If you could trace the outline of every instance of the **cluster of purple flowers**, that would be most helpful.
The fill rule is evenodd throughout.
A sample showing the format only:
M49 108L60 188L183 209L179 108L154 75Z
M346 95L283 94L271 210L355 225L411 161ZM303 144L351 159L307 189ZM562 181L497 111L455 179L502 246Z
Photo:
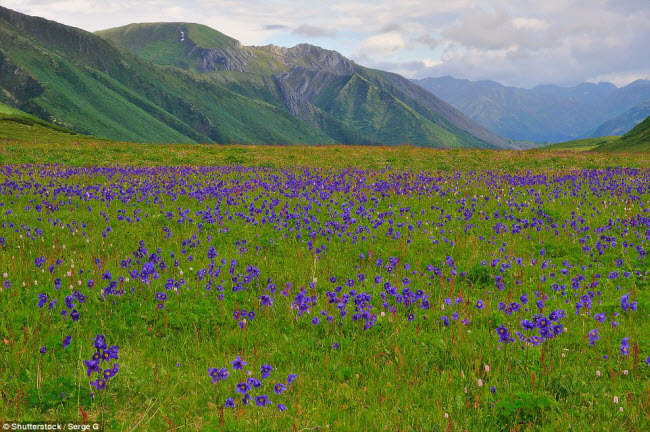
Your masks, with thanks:
M241 309L239 310L235 310L232 315L235 320L238 320L238 324L241 329L244 329L247 323L252 321L256 318L256 313L252 310Z
M109 363L103 368L104 363L108 363L112 360L118 360L119 347L114 345L109 347L106 343L104 335L98 334L93 341L96 350L90 360L85 361L88 377L92 377L92 373L97 373L97 379L94 381L90 380L90 384L100 390L105 388L107 382L115 376L119 371L119 363L113 363L111 368Z
M264 385L262 381L252 376L250 371L245 373L248 375L247 379L236 384L235 391L241 395L241 405L251 405L253 402L256 406L263 407L273 404L267 394L260 394L254 397L250 392L261 389ZM229 375L227 368L220 368L209 368L208 372L212 379L212 383L215 384L222 380L226 380ZM273 386L273 390L277 395L281 395L293 383L297 376L294 374L289 374L285 383L280 381ZM274 368L268 364L262 364L260 368L260 379L264 380L270 377L270 375ZM234 370L243 372L247 362L243 361L239 355L231 363ZM234 398L230 397L225 400L225 408L233 408L237 405ZM282 412L288 408L279 402L277 411Z

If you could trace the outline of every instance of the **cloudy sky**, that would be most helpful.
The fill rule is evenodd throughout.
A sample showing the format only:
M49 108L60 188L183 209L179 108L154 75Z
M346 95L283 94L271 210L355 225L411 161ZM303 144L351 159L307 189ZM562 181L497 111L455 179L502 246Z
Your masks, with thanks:
M529 87L539 84L573 85L585 81L610 81L620 86L639 78L650 78L650 0L330 0L326 1L252 0L142 0L2 0L3 6L92 31L139 22L176 21L203 23L237 39L246 45L274 45L291 46L304 42L336 50L360 64L399 73L410 78L447 75L474 80L490 79L509 85Z

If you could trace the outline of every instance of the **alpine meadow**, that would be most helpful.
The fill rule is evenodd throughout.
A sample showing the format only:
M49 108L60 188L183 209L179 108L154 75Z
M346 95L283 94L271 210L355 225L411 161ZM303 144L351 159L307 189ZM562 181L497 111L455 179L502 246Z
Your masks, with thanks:
M361 65L338 52L303 43L291 47L246 45L204 24L158 21L117 26L93 33L0 6L0 422L5 430L203 431L641 431L650 430L650 121L650 86L642 79L621 88L608 84L526 89L447 78L408 79L397 73ZM310 26L284 31L289 38L322 31ZM334 44L339 33L324 33Z

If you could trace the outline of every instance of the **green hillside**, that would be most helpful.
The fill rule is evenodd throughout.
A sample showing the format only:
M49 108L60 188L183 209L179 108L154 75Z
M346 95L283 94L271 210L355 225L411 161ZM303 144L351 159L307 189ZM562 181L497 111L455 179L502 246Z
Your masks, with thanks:
M93 34L44 19L27 16L0 6L0 102L62 127L81 133L114 140L137 142L311 144L410 144L429 147L520 148L527 144L504 139L489 132L441 100L400 76L359 66L336 52L305 44L287 48L273 46L245 47L235 40L206 26L184 23L160 23L134 24Z
M645 120L636 126L627 133L618 139L600 146L595 150L600 151L623 152L628 152L632 153L641 152L650 152L650 115Z
M609 136L607 137L588 138L559 143L552 144L541 147L535 150L554 151L559 150L579 151L579 152L592 150L597 148L600 146L619 139L619 136Z
M650 152L650 115L643 121L623 136L614 136L582 139L549 145L535 150L549 150L553 151L558 150L581 151L614 152L641 153Z
M238 46L237 41L206 26L197 24L175 23L139 23L95 33L108 40L116 42L145 60L160 65L173 65L185 69L198 70L200 66L200 59L186 55L196 46L203 48L211 49Z
M12 140L34 142L57 142L61 143L74 141L79 142L93 139L95 137L78 134L68 129L45 121L10 106L0 103L0 140Z
M38 18L29 17L0 7L0 66L9 73L0 75L0 102L18 107L31 114L79 132L117 140L137 142L328 143L334 140L288 113L285 109L243 96L211 82L197 79L179 69L166 70L117 49L101 38L90 33Z
M195 78L210 81L249 98L258 99L289 111L293 115L320 130L338 142L364 144L373 143L392 144L411 143L421 146L444 147L470 147L493 148L517 146L485 130L428 92L412 96L422 89L396 74L392 81L385 72L371 70L355 64L338 53L305 44L290 48L272 46L246 47L212 29L194 24L182 23L156 23L152 24L136 24L102 31L97 33L121 48L159 65L169 65L190 71ZM364 99L362 94L344 88L345 84L360 78L371 80L374 87L389 97ZM200 41L192 39L201 32ZM357 108L348 111L344 106Z

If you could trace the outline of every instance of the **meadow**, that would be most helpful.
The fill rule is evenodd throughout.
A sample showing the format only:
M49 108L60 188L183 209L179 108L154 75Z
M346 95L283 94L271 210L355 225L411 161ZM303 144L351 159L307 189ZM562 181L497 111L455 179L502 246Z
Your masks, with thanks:
M107 431L192 430L236 431L259 430L481 431L496 430L648 430L650 423L650 298L648 294L650 222L650 167L645 156L595 153L438 150L412 148L137 145L111 142L26 143L6 140L0 144L0 421L99 421Z

